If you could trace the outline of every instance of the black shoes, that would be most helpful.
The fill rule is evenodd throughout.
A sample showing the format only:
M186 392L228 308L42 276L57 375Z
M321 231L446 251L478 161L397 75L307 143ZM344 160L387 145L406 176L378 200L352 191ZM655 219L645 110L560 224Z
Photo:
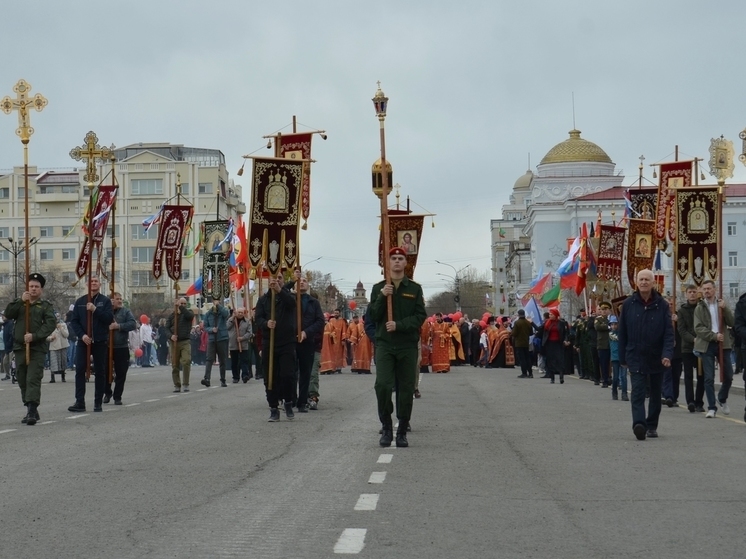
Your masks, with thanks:
M695 404L692 402L691 402L687 404L687 408L690 413L694 413L695 411Z
M223 379L221 379L221 387L227 387L226 381Z
M392 421L390 415L382 422L381 436L379 440L379 445L382 447L390 447L393 440L393 426Z
M559 381L560 379L560 384L564 384L564 376L561 375Z
M36 404L28 404L28 413L26 423L28 425L35 425L40 419L37 408Z
M658 438L657 430L653 429L648 429L647 433L647 437L650 438Z
M85 412L86 410L85 404L81 402L75 402L72 406L68 407L68 411L71 412L77 413L78 412Z
M665 404L670 408L674 406L674 404L673 399L669 397L664 400Z
M22 418L21 422L22 424L26 424L28 420L29 416L29 407L26 403L27 411L26 415Z
M300 404L297 409L299 413L308 413L309 409L309 408L308 404Z
M280 413L278 408L271 408L270 411L270 417L268 418L268 422L275 422L280 421Z
M407 433L408 421L400 421L399 424L396 435L396 447L408 447L408 442L406 433Z
M107 395L105 395L103 399L103 403L109 403L111 400L111 396Z
M201 384L209 388L210 386L210 380L206 378L204 378L201 380Z
M518 375L517 378L528 378L528 375L524 374L520 374L522 375Z
M239 379L237 378L233 378L233 382L234 384L239 383Z
M618 400L618 392L615 390L613 390L612 393L612 400Z
M706 412L705 411L705 408L704 410L703 406L696 406L695 408L695 412L702 413Z
M635 435L638 440L642 441L646 439L646 429L644 425L642 424L637 424L633 426L633 431Z
M103 409L101 405L94 405L93 411L96 412L103 412Z
M623 392L622 395L621 400L624 401L629 401L628 394L625 392Z
M291 402L286 402L284 405L287 420L293 420L294 418L293 406Z
M54 383L56 382L55 379L55 373L51 373L51 379L49 383L52 384L50 383Z
M122 401L121 399L119 400L114 400L114 404L117 405L122 405Z
M61 382L65 383L66 381L65 372L62 372L61 375Z

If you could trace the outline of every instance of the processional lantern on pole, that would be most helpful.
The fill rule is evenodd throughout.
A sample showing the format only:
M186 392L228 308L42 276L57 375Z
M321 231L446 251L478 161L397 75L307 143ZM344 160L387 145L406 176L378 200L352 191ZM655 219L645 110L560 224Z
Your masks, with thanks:
M387 284L391 283L389 268L389 259L388 254L390 249L388 209L387 197L391 190L392 174L391 165L386 161L385 148L385 128L384 123L387 113L389 99L381 89L379 80L377 90L372 100L374 104L375 112L380 124L380 144L381 156L379 161L381 173L377 176L375 163L373 169L373 191L380 198L381 214L381 232L383 240L383 247L382 262L385 280ZM392 300L390 295L387 299L387 313L388 321L393 320Z

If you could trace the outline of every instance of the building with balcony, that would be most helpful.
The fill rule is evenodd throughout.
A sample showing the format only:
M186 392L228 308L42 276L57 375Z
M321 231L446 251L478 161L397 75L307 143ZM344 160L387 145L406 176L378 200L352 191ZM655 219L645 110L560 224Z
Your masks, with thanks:
M162 143L138 143L115 150L116 160L114 170L119 187L113 233L116 239L115 260L115 287L135 309L140 298L170 302L174 296L173 283L165 274L157 282L151 272L158 231L158 225L146 231L142 224L143 220L156 213L161 205L176 196L177 175L180 179L182 198L194 205L193 232L188 242L194 246L199 223L206 220L235 218L246 211L242 198L242 188L229 179L223 153L216 149L191 148L176 144ZM29 237L36 237L37 241L30 250L32 269L57 274L72 284L77 279L74 271L84 239L80 224L91 193L83 179L85 168L43 171L29 167ZM12 171L0 175L0 243L11 237L16 240L24 239L24 182L23 167L15 167ZM180 291L184 292L201 273L201 257L184 259ZM0 249L0 285L12 283L13 257L9 251ZM111 243L112 221L110 217L105 250L101 256L108 268L112 254ZM104 177L111 172L111 163L99 166L98 175ZM80 295L85 291L82 281L78 288ZM111 184L111 178L105 178L103 184ZM21 253L17 258L22 261L27 255Z

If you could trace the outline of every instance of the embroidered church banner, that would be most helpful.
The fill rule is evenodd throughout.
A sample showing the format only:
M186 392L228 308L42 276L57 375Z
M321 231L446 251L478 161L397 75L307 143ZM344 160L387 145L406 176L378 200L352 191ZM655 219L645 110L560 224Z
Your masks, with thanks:
M679 161L660 165L660 180L657 199L655 236L657 240L676 240L677 228L676 195L676 189L692 186L692 169L693 161Z
M229 258L231 249L230 240L231 242L230 224L226 221L207 221L202 223L203 238L202 257L202 286L201 293L204 298L215 297L222 300L230 296L231 292L230 285L230 273Z
M600 225L600 235L597 252L598 257L597 261L596 276L600 279L606 281L619 281L622 276L622 267L624 252L626 228L604 225Z
M409 214L404 210L388 210L389 218L389 247L400 247L405 250L407 263L405 270L405 274L409 279L413 279L420 246L424 220L424 216L420 215ZM383 243L382 234L379 237L379 266L383 267Z
M254 158L253 165L252 201L249 225L249 249L248 254L252 267L262 266L274 274L283 269L291 269L296 267L299 229L300 202L305 166L308 161L274 158Z
M88 226L92 228L92 247L89 242L90 238L86 235L76 267L76 275L80 278L86 275L91 264L91 258L94 246L98 255L98 269L101 269L100 261L102 250L102 244L105 238L110 214L115 201L118 188L118 185L101 185L97 187L98 194L94 202L94 207L91 213L92 217Z
M154 279L159 279L163 271L163 262L165 258L167 275L174 281L181 279L182 267L182 252L183 244L190 227L194 209L191 205L164 205L162 209L157 242L153 261L152 272Z
M635 280L637 272L644 269L648 269L652 270L656 247L654 238L655 220L633 219L629 219L626 261L628 278L629 282L634 290L636 284Z
M637 189L631 188L629 191L632 208L632 218L647 220L655 220L657 206L658 192L658 188L649 188Z
M307 160L308 162L304 168L301 195L301 215L304 221L302 228L306 230L306 223L310 214L310 169L312 133L293 133L284 135L278 135L279 143L279 151L280 157L296 160Z
M676 267L678 278L681 282L691 281L700 286L705 279L716 280L720 264L718 260L718 218L719 204L718 189L714 187L693 187L676 191L676 206L680 217L676 242L676 250L677 260Z

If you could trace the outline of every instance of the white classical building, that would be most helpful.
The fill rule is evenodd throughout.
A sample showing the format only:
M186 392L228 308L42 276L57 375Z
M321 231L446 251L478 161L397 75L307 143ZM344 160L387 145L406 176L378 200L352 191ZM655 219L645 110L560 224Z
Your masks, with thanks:
M536 174L529 170L516 181L508 204L503 206L501 219L491 219L492 267L495 290L495 313L510 314L521 306L517 298L528 290L530 281L541 271L545 273L555 272L567 254L568 241L576 237L583 223L596 223L599 211L604 224L618 223L624 213L624 192L628 187L622 187L624 177L603 149L582 137L579 130L571 130L569 138L553 147L536 167ZM742 259L743 242L740 238L746 230L746 185L733 184L726 187L726 202L723 209L723 295L732 301L746 290L746 254ZM663 270L671 270L672 262L664 255Z

